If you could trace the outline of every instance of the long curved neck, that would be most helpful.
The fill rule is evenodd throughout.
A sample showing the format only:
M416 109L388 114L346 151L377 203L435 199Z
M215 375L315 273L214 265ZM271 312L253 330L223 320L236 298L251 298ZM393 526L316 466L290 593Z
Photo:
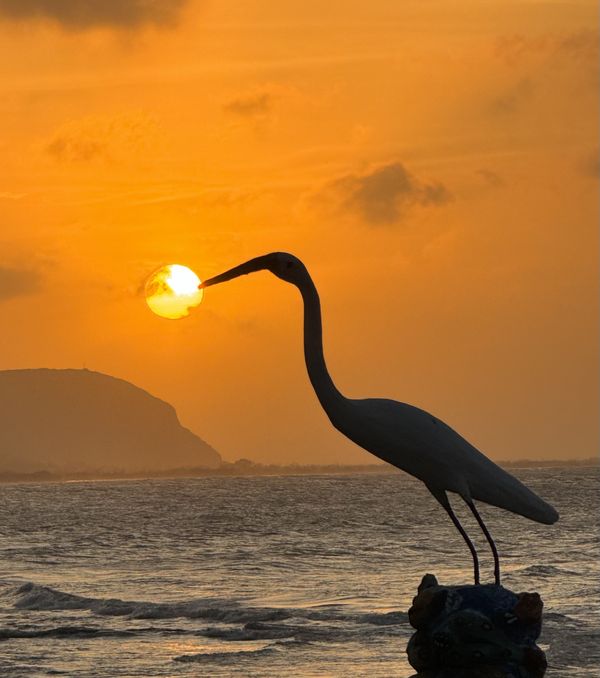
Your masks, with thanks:
M325 362L323 350L321 309L318 292L311 278L307 275L306 280L298 286L302 295L304 306L304 347L305 359L309 377L316 394L322 406L330 417L335 414L338 407L346 398L339 392L330 376Z

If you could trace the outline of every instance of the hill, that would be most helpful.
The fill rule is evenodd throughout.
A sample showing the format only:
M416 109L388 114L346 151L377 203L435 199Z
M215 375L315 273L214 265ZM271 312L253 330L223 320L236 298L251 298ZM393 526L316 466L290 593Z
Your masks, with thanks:
M181 425L172 406L127 381L84 369L28 369L0 371L0 473L115 473L158 472L177 467L194 467L217 468L221 462L220 455L204 441Z

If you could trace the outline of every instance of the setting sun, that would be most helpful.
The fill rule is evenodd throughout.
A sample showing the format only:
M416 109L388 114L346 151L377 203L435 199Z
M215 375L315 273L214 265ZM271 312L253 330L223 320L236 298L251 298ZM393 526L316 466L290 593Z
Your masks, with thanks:
M203 296L203 291L199 289L200 279L190 268L177 264L168 264L155 271L149 278L145 286L145 295L148 306L156 314L165 318L176 319L188 316L191 309L199 305Z

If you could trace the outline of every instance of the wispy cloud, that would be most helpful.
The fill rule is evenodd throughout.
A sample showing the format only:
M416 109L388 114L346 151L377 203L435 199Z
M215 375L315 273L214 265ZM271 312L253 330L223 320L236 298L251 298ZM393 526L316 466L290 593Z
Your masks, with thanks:
M600 149L596 148L584 157L580 164L580 168L583 174L589 177L596 179L600 177Z
M500 95L493 99L489 107L492 114L499 115L508 115L516 113L525 104L532 98L535 90L535 86L531 78L522 78L516 83Z
M166 26L174 24L186 0L0 0L0 18L19 21L49 21L71 30L82 30L97 27L136 28L145 25Z
M506 184L504 180L500 175L493 171L486 168L482 168L476 171L476 173L487 185L493 188L500 188L505 186Z
M516 34L499 37L496 46L496 56L511 66L515 65L531 57L554 58L563 58L573 60L577 62L597 62L600 44L598 30L588 29L564 34L542 34L535 36L527 36Z
M6 191L0 191L0 200L9 200L14 201L21 200L28 195L25 193L18 193Z
M254 94L235 98L227 102L223 107L225 112L244 118L250 118L261 117L267 115L271 109L272 103L272 95L266 91Z
M154 118L142 112L114 116L88 117L64 123L44 145L44 151L55 160L61 162L76 162L83 163L96 160L115 161L148 148L157 132L157 124Z
M17 267L10 265L4 265L0 264L0 302L17 297L32 294L38 291L41 285L41 277L39 272L34 269Z

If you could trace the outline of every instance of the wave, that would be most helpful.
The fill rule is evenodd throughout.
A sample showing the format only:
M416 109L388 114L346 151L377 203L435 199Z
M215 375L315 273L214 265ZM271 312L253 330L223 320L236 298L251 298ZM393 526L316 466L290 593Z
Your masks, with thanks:
M578 576L579 573L563 568L551 565L532 565L527 567L516 570L508 574L507 576L520 575L535 577L545 577L561 575L574 576Z
M204 637L224 640L227 641L246 641L267 640L291 638L295 636L302 630L301 627L281 624L281 625L266 624L262 622L252 622L246 624L241 628L209 627L196 632Z
M348 622L365 625L388 626L406 623L407 615L399 612L381 613L350 613L344 605L332 606L326 610L305 608L262 607L244 606L233 600L216 598L193 599L188 601L170 603L131 601L112 598L93 598L65 592L49 587L29 582L9 589L7 594L16 609L36 611L87 610L99 616L127 617L131 619L172 619L177 618L202 619L229 624L246 624L245 631L249 634L258 634L269 630L273 633L286 633L282 627L259 627L260 623L279 622L294 618L322 622Z
M272 653L277 649L272 645L260 648L249 650L243 650L228 652L201 653L188 655L175 656L173 660L179 662L192 663L209 662L236 661L240 659L260 657Z
M382 626L371 631L366 626L357 626L345 627L330 625L304 623L288 624L267 624L260 622L252 622L239 627L219 626L196 629L185 628L135 627L127 629L101 628L82 625L72 625L44 628L0 628L0 641L15 639L57 638L64 639L88 639L112 637L128 637L155 634L159 636L191 636L223 641L229 643L271 641L283 641L287 647L295 643L302 645L314 642L341 642L365 637L374 633L378 635L388 635L385 631L381 632Z
M14 599L14 608L35 611L71 610L87 610L99 616L126 616L132 619L169 619L173 618L206 619L228 623L243 623L251 621L276 621L290 616L290 611L283 608L242 607L234 601L219 599L197 599L184 602L158 603L86 597L61 591L53 588L28 582L14 589L9 593Z
M173 658L179 662L209 662L228 661L270 653L276 649L280 651L317 642L347 642L372 636L406 635L409 631L406 612L366 613L353 610L346 604L296 608L245 606L234 600L215 598L195 599L177 602L150 602L88 597L29 582L21 585L5 582L0 597L16 610L54 613L79 611L88 612L105 620L101 625L85 622L56 625L56 613L36 628L31 625L20 628L0 628L0 640L48 638L70 639L137 636L146 635L200 637L232 644L232 652L225 652L222 644L213 652L185 655ZM181 628L169 628L160 623L140 624L137 620L166 620L176 618L213 622L207 625L183 624L173 625ZM243 646L244 642L258 646L248 649ZM109 624L108 620L113 618L115 622ZM239 649L233 650L236 643Z
M259 622L249 623L240 628L205 628L196 633L204 637L226 641L241 641L282 640L288 646L290 639L302 644L321 641L336 642L347 641L375 634L379 636L398 634L397 627L391 633L388 625L366 626L362 624L348 624L346 620L338 620L338 622L345 621L346 623L336 625L319 623L311 624L311 619L303 620L298 618L297 623L273 624L266 624Z
M287 652L296 646L303 647L312 643L351 642L359 638L408 635L407 614L398 612L368 613L353 610L348 604L296 608L247 606L231 599L207 598L175 602L132 601L115 598L95 598L67 592L31 582L18 585L6 581L0 589L2 601L17 610L53 613L40 619L41 624L0 629L0 640L54 638L63 640L154 635L195 637L220 642L212 653L202 646L202 652L173 657L174 661L186 663L224 663L249 660L275 652ZM208 621L207 625L177 624L169 628L158 622L145 625L137 620L166 620L175 618ZM73 610L96 615L97 623L73 622ZM66 624L56 624L57 613L64 610L71 618Z
M565 614L551 611L544 611L544 623L553 622L559 624L563 624L567 622L575 621L572 618Z
M135 631L111 629L105 629L83 626L62 626L53 628L39 629L18 629L0 628L0 640L27 638L43 638L47 637L60 638L83 638L106 637L126 637L136 635Z

